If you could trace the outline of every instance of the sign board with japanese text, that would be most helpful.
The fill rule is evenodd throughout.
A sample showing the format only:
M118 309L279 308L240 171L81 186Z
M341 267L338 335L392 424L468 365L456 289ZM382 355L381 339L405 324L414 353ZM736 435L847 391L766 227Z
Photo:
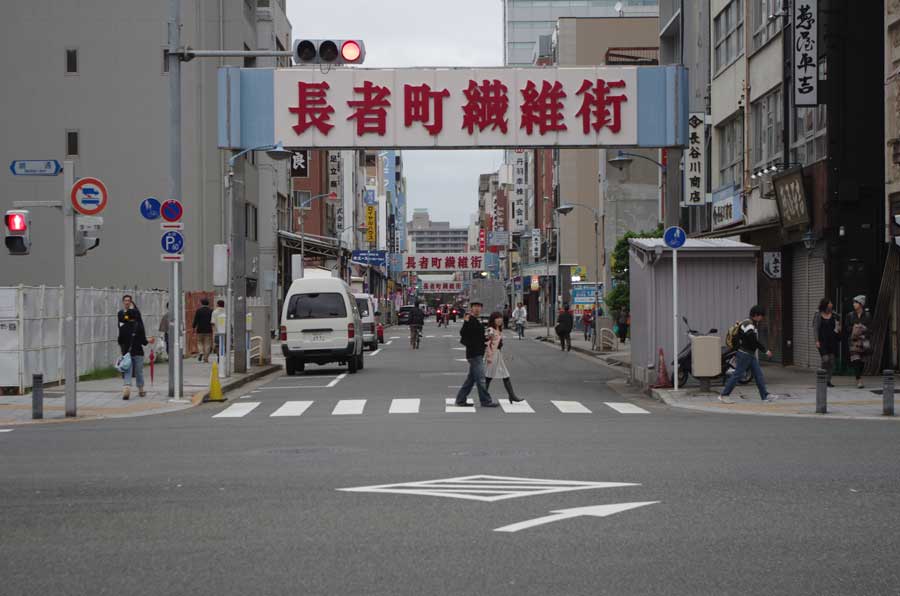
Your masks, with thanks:
M782 278L782 257L780 251L763 251L763 272L771 279L777 280Z
M713 193L712 212L712 225L713 229L720 229L735 225L743 222L744 217L742 205L742 197L740 188L736 186L728 186Z
M513 165L513 184L511 202L512 220L511 231L517 232L524 229L526 221L525 209L526 205L527 180L526 175L526 163L525 154L521 153L516 153Z
M304 149L292 151L290 166L291 170L290 174L292 178L308 178L309 174L309 151Z
M487 233L487 246L499 246L504 247L509 246L510 238L509 231L501 230L492 230Z
M483 253L486 251L485 232L484 228L479 228L478 236L479 246L479 252Z
M463 282L459 281L447 281L435 282L423 281L423 282L419 291L423 293L460 293L463 289Z
M684 191L682 207L699 206L707 203L707 198L705 180L706 133L705 112L691 113L688 122L688 146L684 152Z
M559 147L666 147L687 145L687 70L680 66L606 66L600 67L484 68L429 68L383 69L339 68L326 71L306 68L271 69L225 67L219 70L219 147L238 148L282 142L289 147L336 149L377 148L428 148L441 149Z
M793 4L793 56L794 102L796 107L815 107L818 103L817 93L818 87L818 0L796 0Z
M366 241L369 243L374 243L377 239L377 206L366 205Z
M410 271L429 272L482 271L485 264L484 255L479 253L413 253L405 255L404 264L404 270Z
M541 255L541 246L542 240L541 231L538 227L531 230L531 247L532 259L535 260L539 259Z
M341 177L342 162L340 153L336 151L328 151L328 188L329 192L336 193L338 197L342 197L342 175Z
M352 253L352 261L359 263L363 263L374 266L385 266L387 261L386 255L385 251L373 250L354 250Z
M802 172L802 168L796 168L778 176L773 176L772 180L778 207L781 217L782 225L785 229L808 226L810 221Z

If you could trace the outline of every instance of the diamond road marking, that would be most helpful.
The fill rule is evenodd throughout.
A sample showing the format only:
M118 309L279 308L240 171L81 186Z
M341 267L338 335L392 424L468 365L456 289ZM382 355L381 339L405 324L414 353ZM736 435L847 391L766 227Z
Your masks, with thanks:
M635 483L570 481L484 475L478 475L426 481L336 489L340 491L353 492L404 494L453 498L490 502L535 495L542 495L590 489L635 486L640 486Z

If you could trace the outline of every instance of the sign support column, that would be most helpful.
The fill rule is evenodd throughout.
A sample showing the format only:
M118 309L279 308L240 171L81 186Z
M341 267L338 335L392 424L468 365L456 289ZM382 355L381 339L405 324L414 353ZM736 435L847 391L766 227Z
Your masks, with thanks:
M678 307L678 286L677 259L678 249L684 245L687 237L685 232L681 227L673 226L666 229L664 233L664 241L667 246L672 249L672 261L673 277L672 281L673 295L673 386L676 391L678 390Z
M180 0L169 0L168 36L169 94L170 125L169 130L170 151L170 199L181 199L181 102L180 57L177 52L180 44ZM176 400L181 400L183 395L183 350L181 333L184 313L181 291L182 277L180 262L174 261L170 272L169 313L169 336L173 343L169 359L169 379L168 396Z
M63 328L65 361L65 417L77 417L77 383L78 379L77 368L76 281L75 233L76 218L73 204L70 196L74 182L74 161L66 160L63 167L63 181L64 187L62 204L64 227L64 322Z

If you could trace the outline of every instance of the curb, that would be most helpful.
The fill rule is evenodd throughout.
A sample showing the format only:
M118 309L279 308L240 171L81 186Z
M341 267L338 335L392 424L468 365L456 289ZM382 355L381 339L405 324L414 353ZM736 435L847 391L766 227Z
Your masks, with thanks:
M280 365L270 364L256 371L222 386L222 395L278 371L282 368ZM209 389L194 394L191 399L192 407L205 403L222 403L220 402L207 402L206 400L209 394ZM223 401L227 401L226 397Z

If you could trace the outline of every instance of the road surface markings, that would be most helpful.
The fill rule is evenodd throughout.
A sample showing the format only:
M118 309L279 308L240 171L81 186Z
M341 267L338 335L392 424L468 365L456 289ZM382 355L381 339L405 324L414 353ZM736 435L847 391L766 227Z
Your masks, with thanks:
M0 433L8 433L13 431L15 429L0 429Z
M551 403L562 413L592 413L589 409L579 402L575 401L565 401L551 400Z
M381 350L380 348L373 351L368 355L371 357L373 357L379 354Z
M498 399L501 407L505 413L534 413L534 411L530 405L525 401L513 403L509 403L508 400Z
M270 415L270 417L288 417L301 416L313 403L313 401L289 401L284 403L281 407Z
M451 335L447 334L449 335L444 335L441 337L446 338L453 338L456 336L452 335Z
M342 400L338 401L331 415L357 415L362 414L367 400L363 399L357 399L355 400Z
M336 386L342 379L346 377L348 373L346 373L346 372L339 375L325 387L330 388Z
M464 351L467 349L463 347L455 347L451 349L453 350L460 351Z
M459 359L454 359L458 362L468 362L468 360L464 358L461 359L457 358Z
M393 336L388 339L392 340L399 339L401 338L398 336Z
M421 400L418 398L412 398L408 399L402 398L397 398L392 400L389 410L389 413L393 414L414 413L418 413L419 411Z
M428 335L426 336L425 337L425 338L429 339L433 339L436 337L433 335Z
M633 404L626 402L604 402L606 405L620 413L625 414L649 414L650 412Z
M240 399L244 399L251 398L252 396L248 394L249 395L244 395L240 396Z
M511 533L545 524L583 516L594 517L606 517L625 511L645 506L659 503L659 501L641 502L623 503L572 508L552 511L550 515L520 522L495 529L494 532L506 532Z
M244 402L233 404L221 412L213 416L213 418L240 418L245 416L261 404L258 402Z
M266 388L266 390L295 390L308 389L329 388L333 386L329 384L330 385L306 385L284 386L271 386Z
M393 341L394 340L391 340L387 342L383 345L387 346L391 345Z
M633 483L603 482L588 482L523 478L485 475L478 475L417 482L336 489L347 492L385 493L444 497L491 502L520 497L602 488L640 486Z
M445 403L445 412L474 412L475 408L471 406L466 407L460 406L455 406L455 398L446 398Z

